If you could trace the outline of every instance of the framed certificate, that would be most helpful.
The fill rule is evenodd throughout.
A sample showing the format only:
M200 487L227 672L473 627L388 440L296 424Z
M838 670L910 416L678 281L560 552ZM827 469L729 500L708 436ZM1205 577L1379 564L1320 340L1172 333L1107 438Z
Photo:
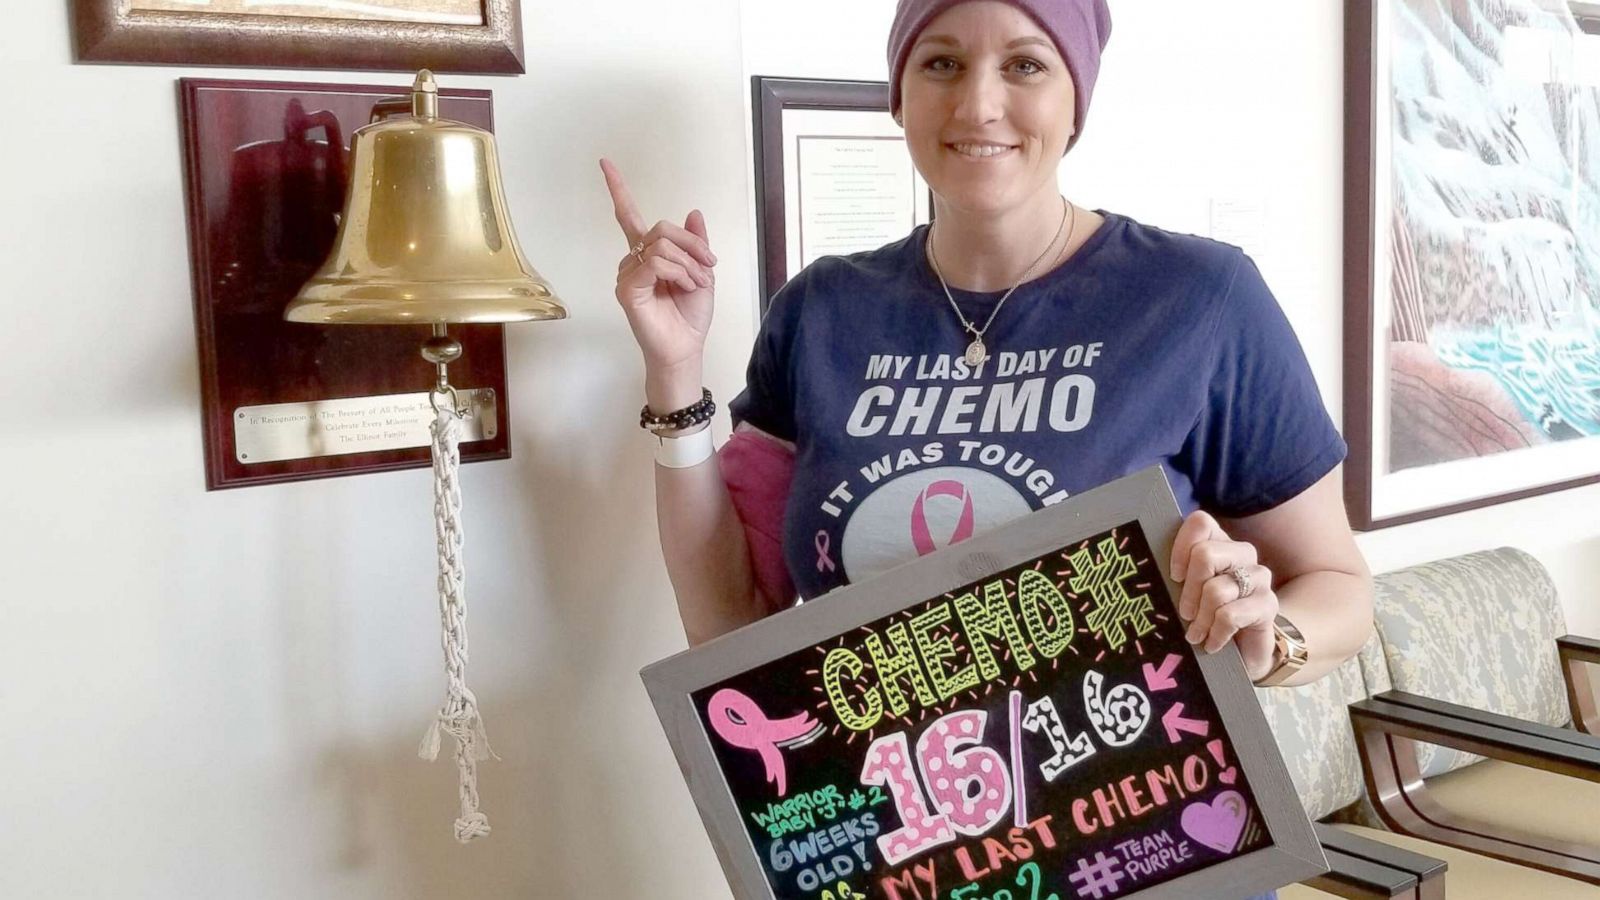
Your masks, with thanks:
M733 632L645 668L641 673L730 884L739 900L900 900L1024 898L1139 900L1249 896L1326 872L1324 858L1235 650L1202 654L1185 640L1166 566L1181 517L1161 469L1152 467Z
M889 114L887 82L776 79L758 76L753 78L759 274L763 315L772 296L787 280L817 258L874 249L901 238L932 217L931 193L913 166L901 129Z

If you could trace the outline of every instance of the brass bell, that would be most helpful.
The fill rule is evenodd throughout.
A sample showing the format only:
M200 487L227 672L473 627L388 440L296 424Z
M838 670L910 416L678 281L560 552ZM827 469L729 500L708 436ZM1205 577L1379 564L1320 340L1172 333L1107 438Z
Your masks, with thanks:
M301 289L284 312L288 321L331 324L433 324L437 335L445 323L493 323L566 318L566 310L546 280L527 262L517 243L504 198L493 134L470 125L439 117L437 87L430 70L418 73L409 99L384 100L375 106L370 123L354 132L345 205L333 247L322 267Z
M432 335L422 346L422 357L435 367L436 381L427 396L436 416L431 427L440 604L450 690L418 753L429 760L437 753L442 730L456 739L462 813L455 823L455 838L464 843L489 834L488 818L478 808L476 761L491 754L475 699L464 684L465 634L463 626L459 470L462 421L470 412L448 380L447 366L462 354L462 344L446 332L450 323L498 323L567 317L548 283L527 263L518 246L506 208L493 136L479 128L439 117L437 87L429 70L418 72L409 100L381 100L367 125L354 132L345 205L330 255L284 310L289 321L330 324L431 324Z

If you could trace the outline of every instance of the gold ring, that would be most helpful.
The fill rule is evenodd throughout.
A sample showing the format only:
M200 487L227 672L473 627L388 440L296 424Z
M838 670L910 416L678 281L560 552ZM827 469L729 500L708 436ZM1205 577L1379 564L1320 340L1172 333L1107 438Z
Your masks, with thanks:
M630 250L630 254L636 258L641 265L645 262L642 252L645 246L644 242L640 240L633 245Z

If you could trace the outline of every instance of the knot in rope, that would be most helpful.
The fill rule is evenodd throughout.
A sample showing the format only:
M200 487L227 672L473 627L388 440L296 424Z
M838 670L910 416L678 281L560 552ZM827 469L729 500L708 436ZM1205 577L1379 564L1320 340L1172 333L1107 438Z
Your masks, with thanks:
M438 586L447 687L446 699L425 732L418 751L421 757L431 761L437 757L442 732L455 740L461 814L453 823L456 840L465 843L491 833L487 816L478 811L476 761L494 756L473 694L465 684L465 668L468 658L465 626L464 567L461 557L463 541L460 517L461 497L457 479L459 468L460 415L453 407L436 407L436 418L430 429L433 440L434 508L439 567Z
M468 815L456 819L454 823L454 831L456 839L462 843L467 843L477 838L486 836L490 833L491 829L486 815L480 812L474 812Z

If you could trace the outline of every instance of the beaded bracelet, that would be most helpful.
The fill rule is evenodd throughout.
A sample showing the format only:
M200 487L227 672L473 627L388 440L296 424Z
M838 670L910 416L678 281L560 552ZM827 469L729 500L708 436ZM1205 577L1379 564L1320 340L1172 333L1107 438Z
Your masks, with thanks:
M716 405L708 388L703 388L701 400L684 408L661 415L652 414L647 403L641 410L640 419L640 427L653 432L681 430L710 421L716 411Z

